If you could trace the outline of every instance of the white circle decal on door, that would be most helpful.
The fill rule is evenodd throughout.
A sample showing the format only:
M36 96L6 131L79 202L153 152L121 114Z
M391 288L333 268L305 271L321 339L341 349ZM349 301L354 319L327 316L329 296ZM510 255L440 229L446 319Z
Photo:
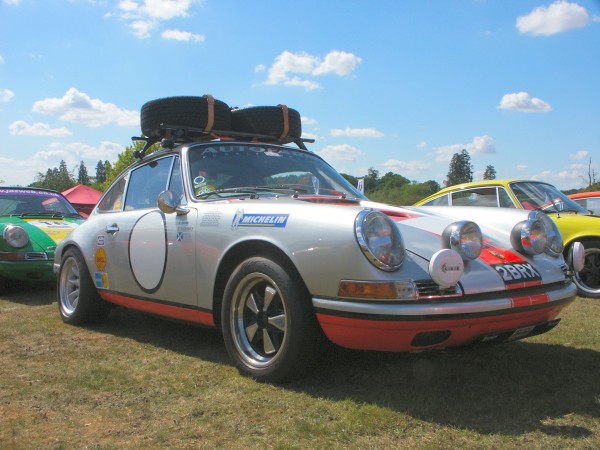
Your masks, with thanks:
M132 230L129 245L129 253L131 269L136 280L142 289L149 291L154 291L160 286L165 268L167 252L165 225L162 215L158 212L153 212L142 216L134 226Z

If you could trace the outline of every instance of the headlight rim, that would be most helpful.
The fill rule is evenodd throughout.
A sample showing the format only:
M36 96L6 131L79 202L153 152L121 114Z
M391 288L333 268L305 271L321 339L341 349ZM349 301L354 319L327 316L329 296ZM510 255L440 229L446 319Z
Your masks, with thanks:
M372 265L381 270L387 272L394 272L401 268L405 258L406 250L402 235L392 220L385 213L375 210L366 209L359 212L355 220L355 236L358 244L363 254ZM370 216L382 218L388 224L390 229L397 239L397 245L400 245L401 251L400 260L397 264L391 265L379 259L370 246L364 232L365 225Z
M544 221L539 219L539 214L545 214L538 211L533 211L528 214L527 219L516 224L511 231L510 239L512 245L516 250L529 256L535 256L546 252L548 245L548 231ZM536 246L532 242L532 231L539 223L545 232L544 244L542 249L536 249Z
M13 224L8 224L4 229L2 234L3 238L7 244L11 247L16 249L20 249L26 246L30 242L30 238L26 230L22 226ZM16 231L20 230L24 238L23 242L15 241L15 238L11 235Z
M442 242L443 248L454 250L458 253L465 262L476 259L480 256L483 249L483 235L481 229L478 224L472 221L464 220L448 224L442 233ZM466 251L463 246L467 242L462 240L463 232L467 232L467 227L474 227L475 232L478 234L478 250L476 254Z

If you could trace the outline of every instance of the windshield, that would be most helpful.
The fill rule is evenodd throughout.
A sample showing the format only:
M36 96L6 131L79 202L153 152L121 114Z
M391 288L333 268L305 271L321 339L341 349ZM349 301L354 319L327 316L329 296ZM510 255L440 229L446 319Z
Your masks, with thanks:
M317 156L309 152L286 147L248 144L231 144L215 143L215 145L191 147L189 151L189 168L194 192L197 198L212 198L216 196L238 195L242 193L257 193L263 195L273 194L284 195L318 195L365 199L365 197L334 169Z
M77 216L79 215L72 205L61 195L55 192L37 190L33 189L21 188L23 189L0 189L0 216L21 215L50 215Z
M511 189L525 210L534 210L538 209L548 213L561 212L576 212L582 214L589 214L589 212L568 197L552 185L539 182L519 182L511 184Z

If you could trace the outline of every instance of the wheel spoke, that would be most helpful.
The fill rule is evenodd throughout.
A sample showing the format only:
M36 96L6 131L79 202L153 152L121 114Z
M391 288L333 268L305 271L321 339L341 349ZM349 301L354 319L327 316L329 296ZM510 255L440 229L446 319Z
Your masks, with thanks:
M286 328L286 315L284 314L279 314L279 315L271 317L268 318L268 324L282 332L285 332Z
M250 293L246 302L245 306L252 312L254 316L257 316L259 312L259 308L258 307L253 293Z
M256 334L259 328L257 323L255 322L245 327L246 333L249 340L251 342L253 341Z
M265 354L269 355L275 353L276 353L277 349L276 349L266 328L264 329L263 330L263 342L264 350Z
M269 308L274 298L277 294L277 291L270 286L267 286L265 289L264 298L263 311L267 311Z

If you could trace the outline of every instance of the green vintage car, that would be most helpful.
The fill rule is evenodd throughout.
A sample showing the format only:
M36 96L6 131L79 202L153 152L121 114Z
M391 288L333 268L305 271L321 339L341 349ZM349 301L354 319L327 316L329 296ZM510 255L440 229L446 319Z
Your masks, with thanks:
M414 204L418 206L481 206L511 208L530 210L540 210L547 214L556 224L562 235L564 243L564 258L569 261L572 246L574 242L581 242L585 248L585 264L583 270L575 275L573 279L579 291L580 295L593 298L600 298L600 221L599 210L592 213L565 195L553 185L541 181L508 179L509 180L491 180L466 183L445 188L430 196Z
M57 192L45 189L14 187L0 187L0 283L9 280L34 281L52 281L57 278L53 272L54 252L57 244L81 223L83 219L63 195Z

